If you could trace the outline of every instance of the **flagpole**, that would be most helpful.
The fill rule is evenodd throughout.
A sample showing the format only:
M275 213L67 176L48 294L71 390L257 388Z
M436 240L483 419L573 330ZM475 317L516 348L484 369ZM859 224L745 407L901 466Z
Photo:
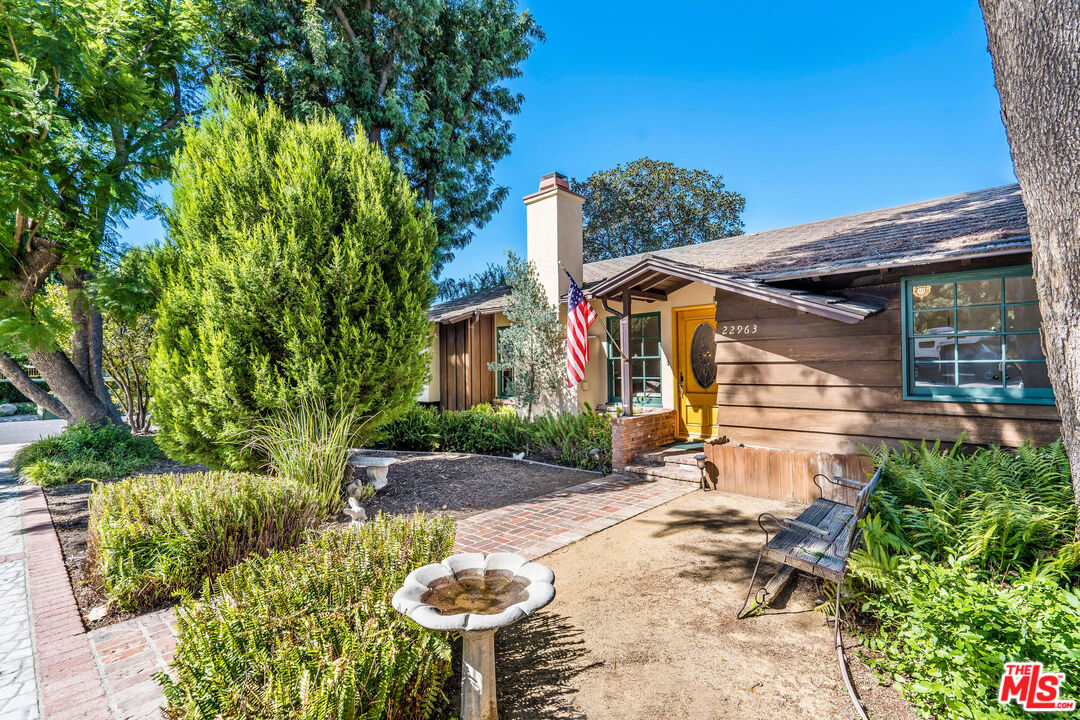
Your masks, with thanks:
M603 329L611 345L623 360L631 360L623 354L619 343L610 332L607 327L606 319L603 325ZM559 267L564 270L565 273L572 278L561 260L557 261Z

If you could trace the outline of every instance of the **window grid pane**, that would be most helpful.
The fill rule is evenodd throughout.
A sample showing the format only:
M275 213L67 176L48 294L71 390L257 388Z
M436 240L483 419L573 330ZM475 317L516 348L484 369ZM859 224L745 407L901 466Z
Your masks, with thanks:
M632 315L630 320L631 390L635 403L658 405L661 401L659 390L661 383L660 313ZM616 344L620 339L619 331L620 323L618 317L608 317L607 324L610 337L608 341L608 392L609 402L621 402L621 358Z
M946 277L909 278L903 284L905 295L905 371L908 391L916 395L932 396L944 393L956 398L997 399L1052 398L1047 392L1048 383L1044 381L1045 363L1039 340L1038 307L1030 277L1022 273L1029 268L1015 270L990 271L982 275L967 273L950 283ZM1026 371L1025 379L1020 381L1021 371Z

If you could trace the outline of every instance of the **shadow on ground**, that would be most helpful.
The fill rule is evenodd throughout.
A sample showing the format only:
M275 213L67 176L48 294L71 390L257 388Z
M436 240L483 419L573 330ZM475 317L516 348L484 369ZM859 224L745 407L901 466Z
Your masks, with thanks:
M497 693L500 720L586 720L586 714L574 706L575 694L574 680L583 672L600 667L603 663L591 659L583 639L583 632L562 615L550 612L539 612L499 631L496 635L496 653ZM452 712L456 713L460 703L460 656L461 644L459 640L454 643L454 674L449 692Z

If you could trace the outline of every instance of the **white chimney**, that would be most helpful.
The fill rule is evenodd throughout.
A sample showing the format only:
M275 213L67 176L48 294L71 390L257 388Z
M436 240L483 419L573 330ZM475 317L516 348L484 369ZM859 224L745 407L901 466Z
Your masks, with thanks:
M585 198L569 189L569 183L565 175L557 172L545 174L541 179L538 191L524 198L527 215L527 257L535 266L540 280L547 292L549 302L557 306L560 300L569 290L568 278L559 265L560 261L579 285L583 284L582 271L583 259L582 204Z

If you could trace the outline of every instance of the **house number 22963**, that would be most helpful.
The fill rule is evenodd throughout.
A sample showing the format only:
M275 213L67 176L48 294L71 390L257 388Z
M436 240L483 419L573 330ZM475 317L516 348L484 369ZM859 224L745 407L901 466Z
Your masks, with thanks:
M743 335L756 334L758 331L758 324L732 324L730 325L720 325L720 334L729 336L734 335Z

